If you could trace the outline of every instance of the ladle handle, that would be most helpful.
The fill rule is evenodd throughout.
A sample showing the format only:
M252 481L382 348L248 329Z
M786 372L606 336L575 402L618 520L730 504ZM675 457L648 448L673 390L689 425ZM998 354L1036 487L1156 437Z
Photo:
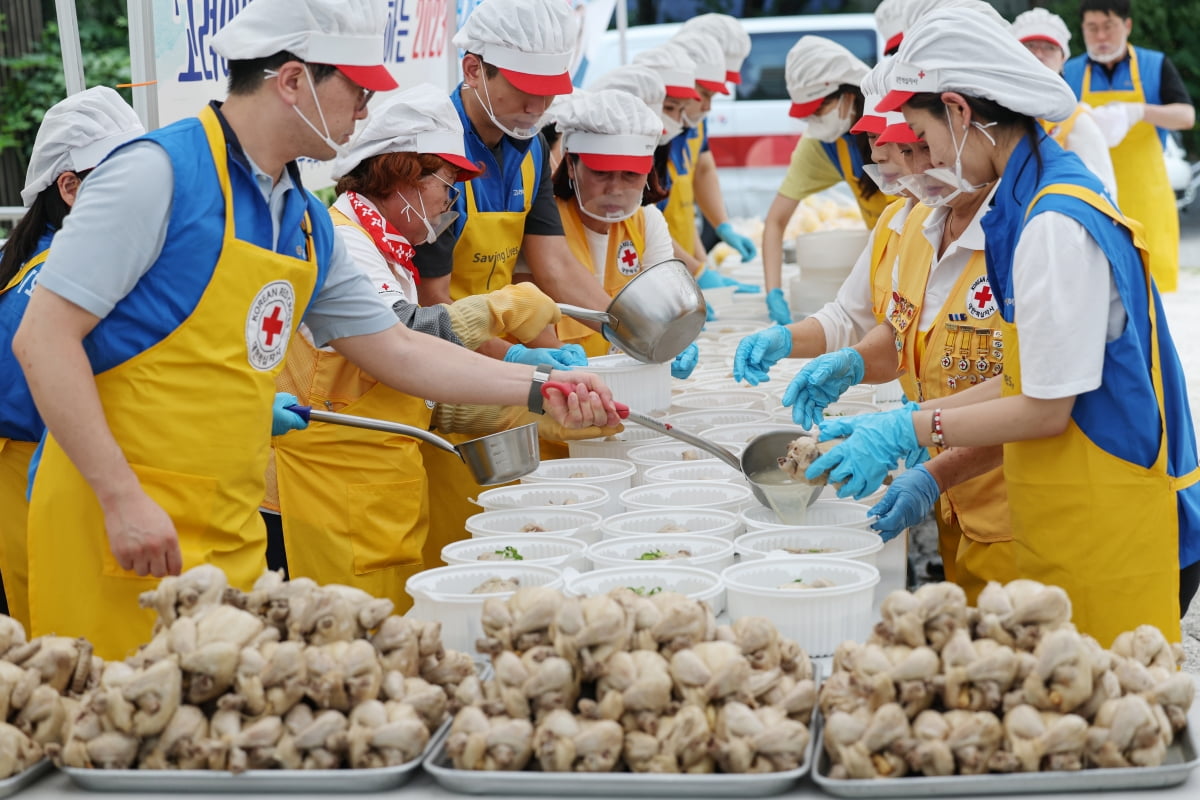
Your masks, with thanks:
M458 451L450 442L421 428L400 423L314 409L308 406L291 405L284 408L297 414L307 421L315 421L408 436L428 443L461 457Z
M645 427L650 428L671 437L693 445L712 454L739 472L742 472L742 466L738 457L724 447L695 435L681 430L650 416L631 410L623 404L616 403L618 415Z
M564 314L578 320L594 322L612 326L612 318L608 313L585 308L569 304L559 303L558 308Z

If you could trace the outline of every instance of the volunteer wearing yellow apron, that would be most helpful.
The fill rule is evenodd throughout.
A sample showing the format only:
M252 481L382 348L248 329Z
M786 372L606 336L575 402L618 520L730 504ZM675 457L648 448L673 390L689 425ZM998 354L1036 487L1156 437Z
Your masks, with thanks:
M1169 130L1192 128L1195 117L1191 99L1175 67L1164 53L1127 44L1132 24L1127 3L1112 2L1102 10L1084 10L1081 21L1087 52L1066 62L1063 75L1080 100L1092 107L1102 130L1108 134L1121 212L1144 225L1154 278L1160 291L1175 291L1178 282L1179 222L1174 193L1167 174L1163 150Z
M901 107L914 131L927 141L938 175L957 182L956 192L1000 179L984 225L988 284L995 295L1004 353L1002 376L914 411L909 408L822 424L822 437L849 437L813 463L808 472L862 487L878 483L888 466L920 446L985 448L1003 443L1016 575L1064 587L1071 598L1075 626L1108 647L1118 633L1146 623L1158 626L1170 641L1179 641L1181 609L1190 602L1200 558L1200 472L1183 374L1147 264L1139 226L1116 211L1096 176L1035 126L1035 119L1066 120L1076 105L1069 91L1000 27L970 12L947 10L931 15L902 44L884 108ZM912 489L895 482L883 501ZM966 95L948 87L972 86Z
M767 305L772 321L785 326L793 321L782 286L782 252L785 229L802 200L844 180L850 188L867 228L874 229L880 215L896 198L883 192L863 170L870 161L871 152L866 132L851 134L850 129L865 113L874 114L873 109L866 109L860 85L867 76L870 68L844 47L824 37L804 36L789 50L786 66L787 87L792 101L789 116L805 120L806 128L795 149L786 175L766 214L763 233L763 264Z
M21 196L27 212L13 228L0 254L0 372L6 379L0 387L0 510L0 572L5 592L3 611L29 627L26 538L28 474L33 452L46 430L12 350L12 339L24 313L54 237L74 203L83 178L113 148L145 132L134 112L116 92L107 87L94 87L71 96L46 111L34 143Z

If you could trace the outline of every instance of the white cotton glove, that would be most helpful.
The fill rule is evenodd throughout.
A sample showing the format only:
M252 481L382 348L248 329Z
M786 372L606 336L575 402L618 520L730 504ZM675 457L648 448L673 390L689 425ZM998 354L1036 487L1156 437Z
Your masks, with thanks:
M1109 147L1115 147L1121 143L1131 128L1143 119L1145 107L1144 103L1123 102L1112 102L1091 110L1091 115L1104 136Z

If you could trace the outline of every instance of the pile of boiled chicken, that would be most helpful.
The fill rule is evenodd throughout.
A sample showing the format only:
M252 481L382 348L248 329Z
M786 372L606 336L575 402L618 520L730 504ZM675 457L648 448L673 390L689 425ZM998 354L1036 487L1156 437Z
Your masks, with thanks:
M283 580L280 574L266 572L248 593L229 588L223 572L209 565L163 580L157 589L141 595L141 605L158 613L153 639L125 661L98 664L77 700L67 698L59 736L45 743L45 751L60 766L113 769L211 769L216 770L365 768L394 766L419 758L435 729L449 716L449 696L475 670L470 656L442 648L439 625L391 615L393 604L347 586L319 586L308 579ZM77 673L73 688L83 684Z
M1175 735L1184 728L1194 693L1192 676L1178 672L1183 656L1179 645L1170 645L1156 627L1144 626L1118 636L1108 651L1072 626L1070 600L1064 590L1025 579L1005 584L991 583L980 593L976 607L968 607L962 589L950 583L924 585L914 593L894 592L882 603L881 618L867 644L843 643L835 654L833 675L822 685L818 703L825 721L824 740L832 777L854 779L1071 770L1095 767L1146 767L1162 765Z
M625 768L637 772L686 773L784 771L802 766L810 739L808 728L816 698L811 661L795 642L781 638L771 622L749 617L719 628L708 606L671 591L644 595L625 587L602 595L574 599L546 587L523 587L507 599L491 598L483 606L480 651L491 655L495 677L485 681L467 677L453 697L460 706L445 744L455 768L475 770L520 770L533 765L545 771L606 772Z

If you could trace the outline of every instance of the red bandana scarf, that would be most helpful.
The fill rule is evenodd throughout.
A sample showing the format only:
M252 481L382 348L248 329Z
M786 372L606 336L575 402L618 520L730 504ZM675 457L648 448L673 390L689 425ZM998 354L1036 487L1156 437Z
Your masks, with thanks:
M407 270L412 276L414 283L420 283L420 277L414 262L415 248L376 210L353 191L347 191L346 196L360 224L369 234L379 250L392 261Z

